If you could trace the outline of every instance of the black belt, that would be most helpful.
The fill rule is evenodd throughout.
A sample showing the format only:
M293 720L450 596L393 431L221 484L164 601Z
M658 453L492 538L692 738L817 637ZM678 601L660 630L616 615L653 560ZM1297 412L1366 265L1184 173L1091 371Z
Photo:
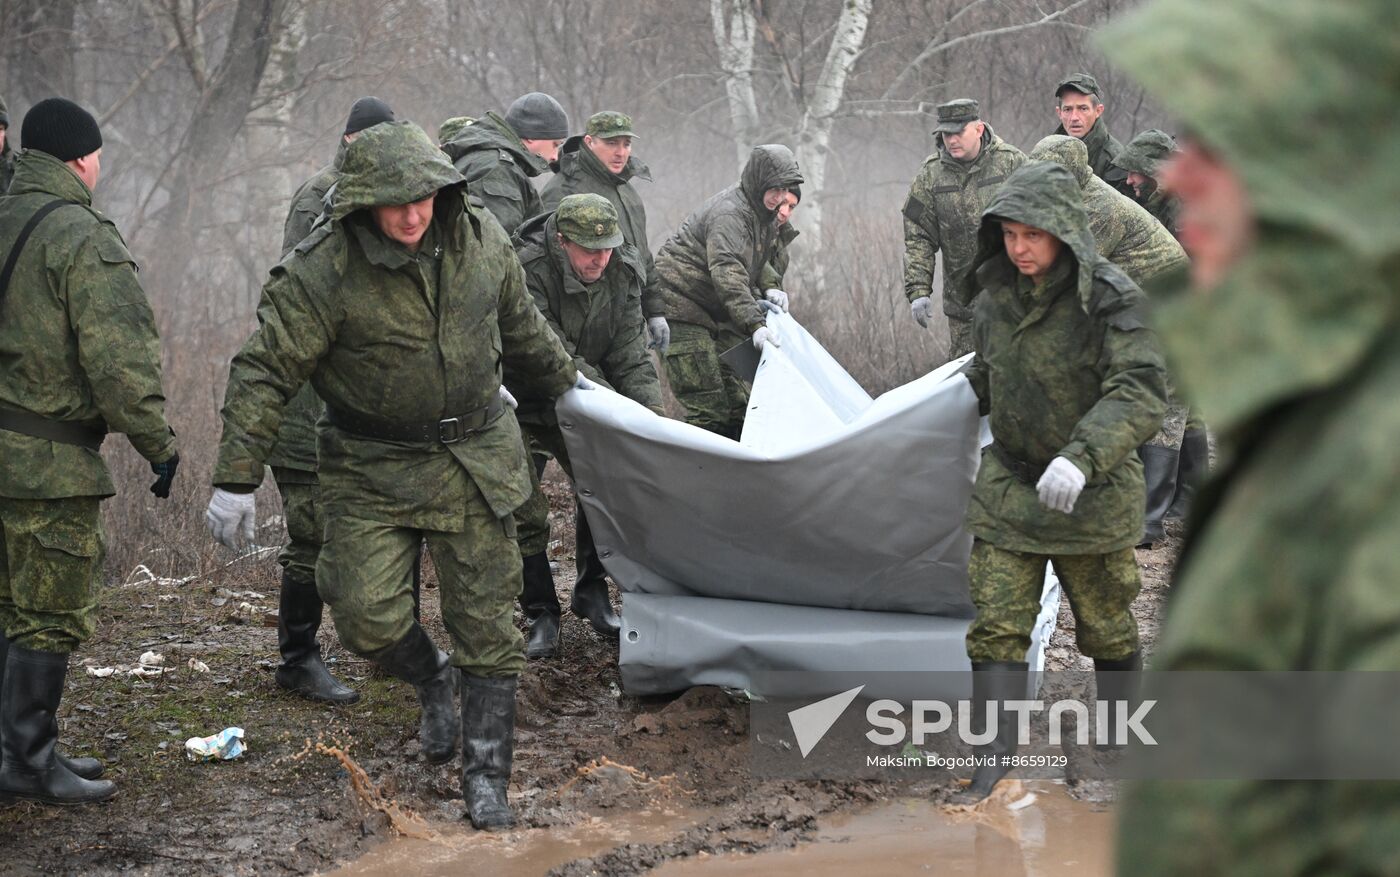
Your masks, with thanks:
M1025 483L1033 485L1037 484L1046 469L1045 465L1035 465L1021 460L1013 456L994 441L988 448L1001 464L1019 480Z
M101 421L84 422L55 420L30 413L9 409L0 409L0 429L61 443L84 447L95 452L99 451L108 431L107 425Z
M451 444L463 441L493 423L504 412L504 404L497 395L487 406L467 413L439 420L422 422L405 422L380 419L351 412L328 405L326 409L328 421L341 430L371 439L411 443L434 443Z

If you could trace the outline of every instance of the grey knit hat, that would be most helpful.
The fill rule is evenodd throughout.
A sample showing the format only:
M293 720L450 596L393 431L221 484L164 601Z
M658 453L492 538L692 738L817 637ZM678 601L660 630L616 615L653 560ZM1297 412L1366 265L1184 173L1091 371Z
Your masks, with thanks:
M538 92L531 92L516 99L506 111L505 120L521 140L562 140L569 138L569 120L567 114L559 102L549 95Z

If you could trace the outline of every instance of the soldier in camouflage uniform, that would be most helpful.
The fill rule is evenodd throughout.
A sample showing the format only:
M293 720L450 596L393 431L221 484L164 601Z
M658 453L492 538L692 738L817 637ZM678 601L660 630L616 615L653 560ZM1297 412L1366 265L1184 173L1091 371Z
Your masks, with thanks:
M1002 141L980 117L978 102L960 98L937 107L938 125L934 133L938 151L924 161L903 208L905 249L904 260L904 289L915 319L926 329L933 312L932 287L936 252L943 252L943 283L942 308L949 326L949 359L956 359L972 351L972 309L961 304L955 291L973 256L981 212L1005 178L1026 159L1018 148Z
M1400 52L1391 0L1320 4L1306 0L1157 0L1107 26L1100 47L1183 126L1182 151L1162 172L1162 183L1182 200L1180 233L1191 258L1191 282L1163 297L1153 313L1185 393L1212 424L1223 464L1198 495L1152 663L1157 671L1400 671L1400 452L1400 405L1400 314L1395 305L1400 261L1400 171L1395 160L1400 144ZM1393 874L1400 862L1400 784L1390 781L1221 780L1144 782L1126 788L1119 811L1118 870L1134 877L1189 874L1210 877ZM1329 726L1373 721L1299 702ZM1230 738L1238 733L1203 714L1202 737ZM1308 764L1327 759L1327 737L1321 736ZM1392 728L1373 726L1378 742L1391 738Z
M1067 135L1051 135L1042 139L1030 153L1032 160L1049 160L1062 164L1074 173L1082 188L1084 203L1099 253L1119 267L1137 284L1146 287L1158 279L1183 270L1187 261L1186 253L1168 230L1137 203L1093 174L1088 164L1085 143ZM1169 387L1169 405L1160 430L1138 450L1144 464L1147 489L1144 530L1138 547L1150 547L1165 537L1164 521L1178 491L1178 463L1188 411Z
M598 385L608 387L662 415L660 383L647 350L641 302L645 264L621 232L618 213L607 199L598 194L574 194L563 198L555 212L531 219L517 235L517 249L532 297L580 371ZM531 627L527 657L549 657L557 647L561 609L546 552L549 540L548 503L536 479L531 499L516 513L524 575L521 602ZM618 637L620 622L610 605L607 580L581 506L576 506L576 566L578 574L570 609L576 616L586 619L599 634ZM517 414L531 447L552 454L571 479L572 467L552 406L523 395Z
M983 455L968 509L967 525L974 537L969 573L976 615L967 635L967 651L974 670L974 705L1025 697L1030 633L1038 614L1046 564L1049 560L1069 597L1080 651L1095 660L1100 700L1120 700L1113 686L1140 665L1138 631L1129 607L1141 586L1133 548L1141 531L1144 500L1143 465L1133 451L1158 428L1165 408L1165 371L1156 340L1145 322L1146 297L1126 274L1098 254L1076 178L1056 163L1031 161L1012 173L983 213L977 252L963 287L964 301L975 301L976 355L967 373L995 440ZM978 768L962 802L983 799L1008 769L997 760ZM1008 714L999 717L997 737L979 755L1014 754L1015 723Z
M560 148L569 135L568 115L554 98L534 91L515 100L503 118L492 111L473 122L461 123L461 117L444 122L444 128L456 128L456 136L441 146L468 182L469 192L483 203L509 236L526 220L542 212L544 208L531 180L548 169L556 159Z
M100 172L101 133L93 116L69 101L53 98L37 103L23 119L21 152L9 193L0 200L0 264L14 258L11 274L0 273L0 763L0 799L26 799L65 805L101 800L116 794L114 783L98 779L104 767L94 759L69 759L56 751L58 713L70 654L93 634L104 549L99 503L116 492L99 448L108 430L125 433L159 478L150 490L159 498L168 498L178 463L174 436L164 417L160 346L153 315L137 279L135 262L114 225L91 206L91 196Z
M508 367L523 393L553 400L580 378L568 355L528 297L516 255L495 221L467 200L461 176L427 135L411 123L385 123L367 129L347 148L326 218L272 272L258 309L259 327L233 360L223 411L224 427L207 517L217 540L233 546L252 536L254 495L287 404L308 379L327 407L318 438L318 472L326 530L315 577L344 645L417 688L422 710L420 738L425 759L440 764L454 756L459 727L464 741L463 791L474 826L498 829L514 821L505 793L511 767L516 680L523 666L522 640L511 619L521 573L512 514L530 495L528 464L518 423L500 397L501 368ZM454 708L454 671L413 616L410 569L425 540L439 575L443 620L451 638L463 696L460 722Z
M8 135L10 120L8 108L2 96L0 99L0 196L7 191L14 173L14 157Z
M636 138L631 117L619 112L605 111L590 116L585 135L568 139L560 151L558 171L545 186L542 194L543 210L554 211L565 196L578 193L592 193L606 198L616 210L625 242L635 250L643 267L642 311L646 320L650 346L664 355L669 344L670 333L657 287L654 263L647 232L645 204L631 183L633 177L651 181L650 169L632 154L633 142Z
M274 677L280 686L314 700L340 704L357 702L358 694L334 678L326 669L316 637L323 616L323 603L317 592L315 574L324 527L316 470L316 424L325 407L309 383L302 386L286 409L274 448L267 459L282 499L289 541L278 558L283 569L278 618L280 664ZM324 209L326 194L336 181L346 148L364 129L395 118L392 109L376 97L362 97L353 104L334 160L302 184L294 195L284 227L283 259L307 236ZM415 568L415 604L419 577Z
M749 395L745 384L720 357L721 353L747 339L761 350L764 343L780 344L776 333L765 325L765 311L770 307L786 310L788 301L778 269L786 267L786 255L774 261L784 240L791 240L796 230L783 231L795 203L791 190L804 182L794 156L787 146L773 144L754 147L737 184L719 192L688 217L659 251L655 265L660 291L671 330L671 344L663 360L671 390L685 410L686 422L736 440L741 433Z
M1056 111L1061 123L1053 133L1072 136L1083 141L1088 151L1089 163L1094 173L1115 189L1122 191L1126 188L1126 173L1115 164L1124 146L1110 133L1102 116L1106 108L1102 100L1102 93L1096 79L1087 73L1074 73L1060 81L1055 89Z

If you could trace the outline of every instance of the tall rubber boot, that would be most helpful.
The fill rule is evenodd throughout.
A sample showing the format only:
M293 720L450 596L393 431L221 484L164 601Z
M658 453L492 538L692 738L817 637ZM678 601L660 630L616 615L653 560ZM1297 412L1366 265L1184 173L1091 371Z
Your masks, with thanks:
M616 639L620 637L621 620L612 606L607 583L606 572L598 556L582 506L576 504L576 565L578 576L571 600L571 610L574 615L587 620L595 631L602 636Z
M476 829L489 831L509 828L516 822L506 794L513 761L513 745L517 677L488 678L462 672L464 691L462 714L464 749L462 790L469 818Z
M1149 444L1139 447L1138 452L1143 462L1146 485L1146 501L1144 531L1137 548L1150 548L1165 538L1164 519L1176 495L1178 451L1163 446Z
M976 804L989 796L996 785L1012 768L1002 763L1002 756L1014 756L1018 748L1016 713L998 707L996 713L996 735L989 743L975 747L975 756L988 761L976 767L969 786L951 797L950 803L962 805ZM1029 675L1027 662L994 661L973 663L973 732L984 733L989 718L988 701L1000 704L1008 700L1026 700Z
M411 577L413 604L413 615L415 622L421 622L421 606L422 562L423 552L420 544L413 563Z
M1107 739L1101 739L1096 726L1094 737L1094 748L1104 751L1121 749L1127 746L1127 741L1116 739L1118 716L1125 708L1129 717L1136 707L1142 667L1141 651L1136 651L1126 658L1115 660L1094 659L1096 683L1096 700L1106 702L1105 714Z
M415 623L406 635L396 643L375 653L372 658L384 671L415 686L421 704L420 743L425 760L434 765L448 762L455 754L460 731L459 716L454 699L455 687L455 674L444 653L438 650L423 628Z
M76 758L67 756L55 749L56 757L61 764L80 777L90 780L99 779L105 772L105 764L96 758L80 757ZM10 644L4 633L0 631L0 683L3 682L8 653ZM0 727L0 751L3 751L3 727ZM0 709L3 709L3 701L0 701Z
M542 551L522 558L522 588L520 600L530 631L526 646L526 659L540 659L554 657L559 643L561 607L555 588L551 567L546 552Z
M1167 519L1185 519L1188 515L1191 502L1197 488L1205 479L1209 472L1209 446L1207 431L1191 429L1184 433L1179 459L1176 493L1172 504L1167 514Z
M284 571L282 577L278 619L278 636L281 662L274 675L279 686L314 701L336 704L350 704L359 701L359 694L333 677L324 663L316 636L323 617L323 603L314 585L294 580Z
M56 715L62 696L69 658L68 653L55 653L10 646L0 692L0 801L31 800L49 804L71 805L105 801L116 794L116 785L109 781L85 779L70 771L58 757L56 750L58 730Z

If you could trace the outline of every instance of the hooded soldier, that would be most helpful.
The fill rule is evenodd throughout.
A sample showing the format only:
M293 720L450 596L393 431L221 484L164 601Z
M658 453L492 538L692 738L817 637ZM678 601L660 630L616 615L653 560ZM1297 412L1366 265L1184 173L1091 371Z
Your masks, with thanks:
M1123 148L1114 164L1126 173L1126 184L1130 187L1136 200L1172 233L1176 233L1178 201L1159 186L1158 178L1162 165L1176 152L1176 142L1170 135L1159 129L1149 129L1138 134Z

